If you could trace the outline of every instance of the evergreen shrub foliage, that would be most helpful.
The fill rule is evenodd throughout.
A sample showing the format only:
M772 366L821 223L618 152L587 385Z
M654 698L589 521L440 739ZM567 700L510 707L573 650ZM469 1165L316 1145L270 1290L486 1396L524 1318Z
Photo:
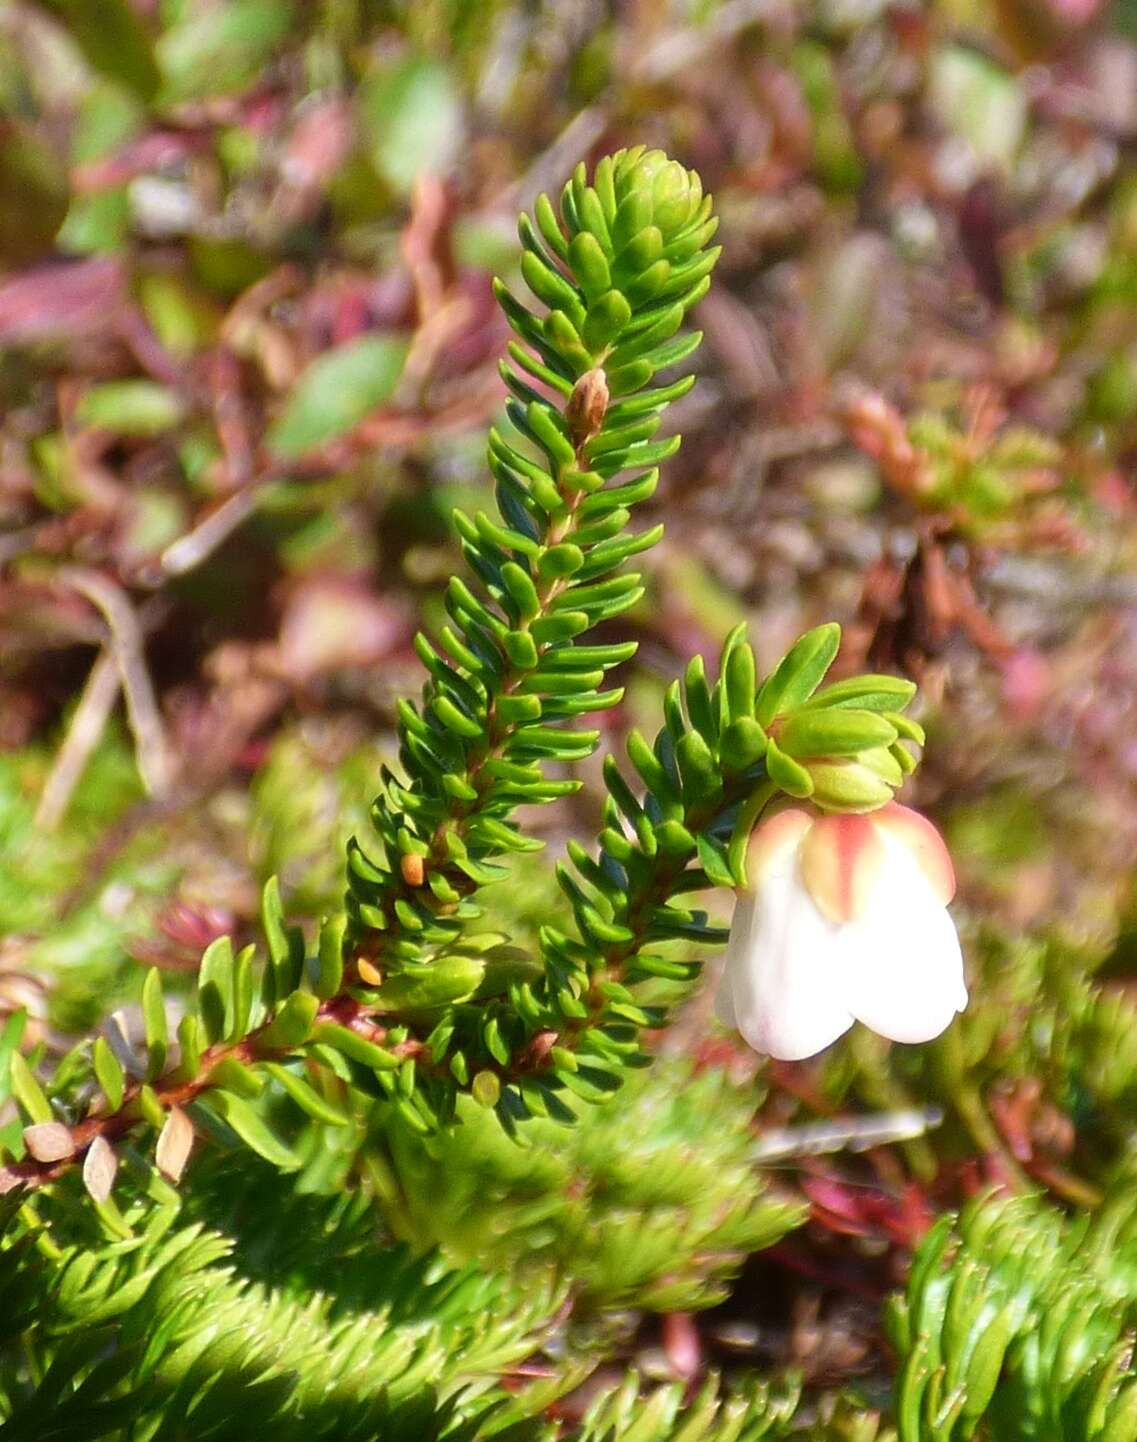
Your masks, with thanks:
M193 996L171 999L156 968L140 986L140 1036L112 1017L51 1067L16 1014L0 1037L0 1431L5 1439L284 1438L749 1442L817 1424L792 1380L652 1389L635 1376L598 1390L581 1420L559 1403L596 1365L595 1339L615 1309L690 1310L715 1303L745 1258L804 1222L804 1211L757 1174L750 1125L756 1094L713 1068L651 1058L652 1038L700 982L699 948L726 939L698 903L699 893L740 884L746 843L762 808L780 796L846 811L879 807L913 767L912 684L884 675L822 684L839 646L835 625L808 632L764 680L741 628L710 665L697 657L667 692L657 736L629 735L626 763L604 756L607 803L595 842L571 841L557 873L560 899L531 949L487 926L486 899L540 843L525 831L523 807L558 804L579 787L571 770L600 744L589 718L619 702L618 668L635 652L619 623L644 593L634 560L661 536L632 524L680 439L662 428L667 407L690 390L699 335L684 327L713 272L715 217L695 173L641 146L576 171L555 206L543 195L520 225L527 302L500 285L497 296L514 334L501 370L511 397L488 446L498 511L454 516L468 570L446 587L447 623L415 644L428 676L419 699L400 702L398 768L382 772L369 831L347 844L347 896L311 937L290 922L276 881L263 891L263 944L236 952L225 937L204 951ZM901 1367L897 1404L901 1438L964 1438L985 1417L995 1437L1131 1438L1132 1387L1120 1385L1132 1308L1124 1274L1105 1276L1106 1235L1129 1226L1123 1200L1085 1233L1035 1205L987 1203L934 1229L890 1318ZM855 1437L836 1413L824 1435ZM1093 1325L1090 1350L1064 1340Z

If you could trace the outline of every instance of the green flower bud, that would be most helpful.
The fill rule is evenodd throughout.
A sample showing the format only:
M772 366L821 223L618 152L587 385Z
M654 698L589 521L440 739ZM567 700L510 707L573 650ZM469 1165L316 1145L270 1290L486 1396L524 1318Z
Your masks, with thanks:
M891 786L898 787L902 784L904 774L890 747L880 746L861 751L856 758L859 763Z
M637 147L617 154L614 161L614 191L617 209L634 193L644 201L646 211L645 224L654 223L661 232L665 243L696 216L703 198L702 187L698 176L667 156L662 150Z
M893 800L893 791L901 785L905 773L888 746L866 748L854 756L844 757L829 756L804 760L799 763L808 773L813 784L812 800L823 810L845 812L865 812L874 810Z
M698 176L685 170L677 161L671 161L655 173L653 188L653 218L663 232L671 228L678 228L689 221L697 210L702 200L702 187Z
M812 799L822 810L856 813L872 811L890 802L895 791L915 768L916 759L901 743L904 739L923 745L923 728L901 713L916 693L912 682L887 675L864 675L821 686L840 646L840 628L833 622L804 633L780 661L758 689L754 707L757 724L769 731L769 744L764 762L769 779L789 796ZM729 726L723 733L723 764L729 766L738 743ZM723 684L730 682L729 669Z

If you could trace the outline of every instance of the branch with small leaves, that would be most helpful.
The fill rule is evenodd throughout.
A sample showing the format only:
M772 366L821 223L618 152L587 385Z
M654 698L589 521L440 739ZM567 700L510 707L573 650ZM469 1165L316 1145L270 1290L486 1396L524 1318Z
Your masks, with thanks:
M553 803L578 789L578 780L548 772L592 754L600 733L575 728L577 718L610 708L623 694L605 678L635 652L635 644L590 636L637 604L645 587L625 563L654 544L663 529L629 530L633 508L648 497L680 438L656 439L666 407L692 387L692 374L656 381L688 360L700 340L681 326L709 285L715 220L697 177L660 153L637 148L600 161L590 184L582 166L562 192L559 216L544 195L520 225L523 279L546 310L538 317L501 285L497 294L516 336L505 365L510 431L492 429L488 445L499 515L454 516L470 578L453 577L445 594L450 620L436 639L416 638L428 678L419 703L399 703L400 776L386 771L372 813L381 854L349 843L345 911L324 920L311 952L300 929L287 925L275 881L266 888L262 919L268 955L218 939L203 954L196 993L178 1023L176 1059L158 970L142 986L145 1049L85 1045L43 1085L9 1034L2 1076L25 1124L0 1175L0 1190L42 1186L80 1162L89 1192L105 1203L115 1179L115 1146L137 1127L157 1131L156 1166L176 1179L200 1124L225 1130L284 1171L301 1164L268 1101L286 1096L303 1117L344 1127L361 1104L388 1104L414 1133L426 1135L452 1123L458 1096L468 1093L510 1129L534 1114L572 1123L573 1105L607 1096L643 1058L643 1032L661 1026L698 979L702 965L685 952L726 936L686 899L704 888L744 886L746 842L763 808L778 796L809 798L819 807L853 812L882 806L915 763L905 744L923 735L903 714L915 688L896 677L860 677L818 690L839 646L837 626L806 634L762 683L741 627L727 639L713 684L700 657L666 694L664 725L653 744L634 731L627 742L636 784L608 756L606 819L595 855L574 840L559 877L576 929L545 925L536 957L477 927L481 889L509 876L508 856L541 847L514 819L518 806Z

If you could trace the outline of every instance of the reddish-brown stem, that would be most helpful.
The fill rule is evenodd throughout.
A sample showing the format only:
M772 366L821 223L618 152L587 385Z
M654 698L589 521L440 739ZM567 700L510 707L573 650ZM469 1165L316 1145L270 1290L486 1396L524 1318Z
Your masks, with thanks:
M98 1135L113 1143L140 1120L140 1100L144 1082L138 1081L127 1086L121 1107L109 1114L97 1110L69 1128L74 1146L72 1154L56 1161L40 1162L30 1159L0 1167L0 1195L21 1185L31 1189L56 1178L81 1158ZM155 1096L164 1109L187 1106L215 1084L212 1074L220 1063L230 1059L244 1064L283 1059L296 1052L296 1047L275 1047L264 1044L263 1037L272 1023L271 1017L238 1041L216 1043L202 1053L198 1074L192 1078L180 1078L176 1069L151 1085ZM363 1005L344 993L322 1003L316 1014L316 1022L334 1022L348 1027L376 1044L384 1044L388 1030L370 1020ZM420 1055L423 1044L411 1039L390 1047L391 1054L401 1057Z

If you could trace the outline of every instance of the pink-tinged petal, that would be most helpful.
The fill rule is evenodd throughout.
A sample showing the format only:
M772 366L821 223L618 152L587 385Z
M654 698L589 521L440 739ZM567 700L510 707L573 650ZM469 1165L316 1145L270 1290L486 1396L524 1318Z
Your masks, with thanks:
M942 838L933 824L918 812L897 803L893 803L871 814L870 819L873 825L903 844L914 858L942 905L946 906L954 897L956 885L953 863Z
M714 1001L714 1009L717 1019L727 1028L736 1029L738 1025L733 996L733 988L735 969L738 964L738 957L743 948L742 936L748 936L752 924L751 913L755 904L753 893L742 893L737 897L731 928L731 932L724 958Z
M738 1024L734 999L734 979L748 964L760 918L758 900L755 891L741 891L737 896L715 1001L715 1012L718 1019L728 1028L737 1028Z
M923 1043L939 1035L967 1003L960 946L953 922L907 846L885 833L886 856L879 884L863 917L840 929L836 950L842 998L859 1021L896 1042Z
M809 893L824 916L833 923L849 922L864 914L873 890L877 887L885 855L883 843L870 817L857 814L834 814L818 817L801 843L799 862L802 878Z
M714 1010L717 1020L725 1027L732 1030L737 1029L738 1025L733 1000L733 979L731 973L724 970L720 978L714 1001Z
M783 848L780 859L766 872L756 893L741 896L737 904L720 995L720 1016L729 1013L751 1047L783 1060L797 1060L817 1054L851 1027L854 1017L843 1004L832 968L835 928L825 920L799 881L795 848Z
M799 808L788 808L777 812L759 824L752 833L748 844L746 868L750 889L758 888L767 874L784 860L787 854L794 851L815 822L815 817Z

